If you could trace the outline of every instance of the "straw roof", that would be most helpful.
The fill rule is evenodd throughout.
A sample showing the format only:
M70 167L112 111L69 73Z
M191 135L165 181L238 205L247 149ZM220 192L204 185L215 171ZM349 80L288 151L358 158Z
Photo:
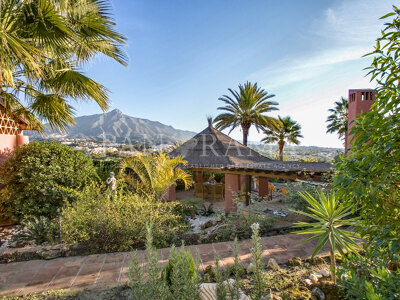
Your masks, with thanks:
M203 170L227 173L256 175L271 177L295 179L306 179L308 176L314 178L322 178L323 175L332 171L332 165L328 163L302 162L294 161L283 161L273 160L238 142L214 128L210 122L208 127L191 139L169 153L170 157L180 156L189 163L184 168L195 170Z
M264 163L272 160L262 155L250 148L238 142L214 128L210 122L208 127L180 146L169 153L170 157L180 156L188 162L187 168L208 167L219 168L229 166L246 165L260 163Z

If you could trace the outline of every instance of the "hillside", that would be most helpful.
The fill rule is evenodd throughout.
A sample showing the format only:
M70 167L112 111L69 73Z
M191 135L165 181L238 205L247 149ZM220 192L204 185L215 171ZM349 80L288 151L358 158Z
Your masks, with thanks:
M26 132L34 139L86 139L98 141L108 141L113 143L136 144L151 144L153 145L173 143L179 141L185 141L196 134L193 132L176 129L171 126L166 125L159 122L129 116L124 114L120 110L116 109L106 113L77 117L75 125L69 128L67 134L63 134L53 131L48 131L42 136L35 132Z

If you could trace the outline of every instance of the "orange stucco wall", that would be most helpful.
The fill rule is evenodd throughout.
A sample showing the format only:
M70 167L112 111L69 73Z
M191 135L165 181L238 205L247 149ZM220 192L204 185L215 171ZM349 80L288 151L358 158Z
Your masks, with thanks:
M11 150L15 148L24 144L28 144L29 142L29 137L27 136L22 135L24 134L12 135L0 134L0 151Z

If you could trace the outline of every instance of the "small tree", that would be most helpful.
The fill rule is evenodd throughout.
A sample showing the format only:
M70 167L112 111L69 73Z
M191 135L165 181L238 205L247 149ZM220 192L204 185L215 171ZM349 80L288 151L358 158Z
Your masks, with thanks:
M341 97L341 100L335 102L335 108L327 110L331 113L328 117L326 121L328 123L327 128L327 133L337 133L341 139L347 140L348 132L348 99Z
M283 153L284 147L286 143L291 143L296 145L300 144L299 138L302 138L301 131L301 126L297 122L293 120L289 117L283 117L279 116L279 120L278 125L268 126L263 129L263 133L267 136L261 140L266 143L277 142L279 147L279 159L283 162Z
M137 191L144 192L147 194L154 193L157 197L162 198L163 194L168 187L176 183L177 180L181 180L187 189L191 184L191 176L183 170L178 167L180 165L185 165L188 163L180 157L170 158L164 153L152 154L145 153L140 155L126 158L122 161L120 171L120 179L126 182Z
M324 246L328 241L330 246L331 274L332 281L336 284L336 268L335 251L338 250L343 256L345 251L357 253L359 247L354 239L355 234L356 233L338 228L348 225L353 225L356 220L355 218L350 218L346 219L351 213L351 206L339 202L336 198L334 193L327 195L320 191L318 194L318 201L310 193L299 193L310 206L308 209L310 212L296 211L295 212L309 217L317 221L312 223L300 222L296 223L294 227L306 227L306 229L294 232L298 234L313 234L313 236L300 243L300 245L313 240L319 239L317 243L316 248L312 255L313 258Z

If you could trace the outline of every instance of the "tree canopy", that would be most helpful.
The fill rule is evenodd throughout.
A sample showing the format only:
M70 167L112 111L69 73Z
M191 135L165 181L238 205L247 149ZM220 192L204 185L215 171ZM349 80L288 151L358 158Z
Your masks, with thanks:
M76 101L95 101L104 110L108 109L109 99L105 87L83 74L82 66L100 53L124 65L127 63L127 58L121 48L126 39L115 30L115 24L110 15L109 1L100 0L0 0L0 98L10 114L17 118L22 118L27 122L30 129L43 130L43 122L48 122L52 129L64 130L74 123L74 109L72 103Z

